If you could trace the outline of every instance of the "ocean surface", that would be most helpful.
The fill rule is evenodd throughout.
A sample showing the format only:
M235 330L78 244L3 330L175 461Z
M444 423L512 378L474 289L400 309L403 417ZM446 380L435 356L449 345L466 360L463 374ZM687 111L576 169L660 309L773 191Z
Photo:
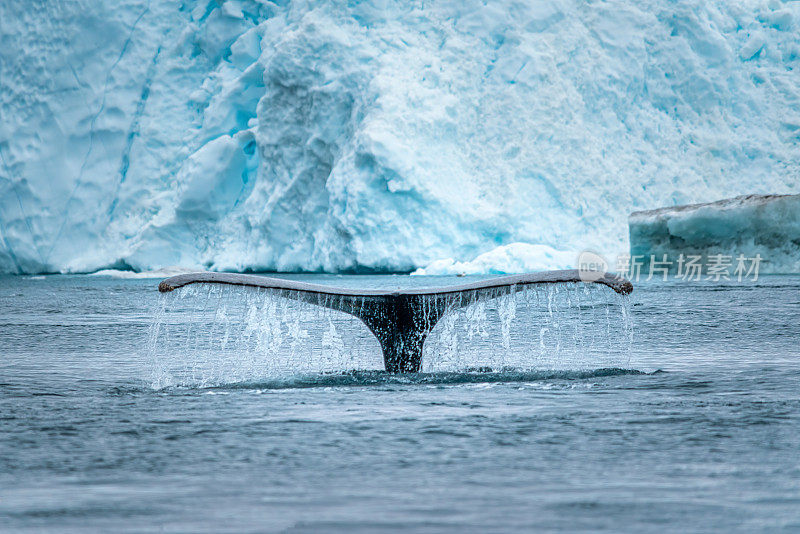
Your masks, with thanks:
M282 303L249 290L198 288L161 297L155 280L89 276L6 277L0 277L0 532L318 532L715 531L800 531L800 277L763 276L756 282L640 282L629 299L580 287L530 292L465 309L431 333L421 374L405 376L383 374L378 345L361 324L342 315ZM354 287L438 286L465 279L394 276L308 276L302 280Z

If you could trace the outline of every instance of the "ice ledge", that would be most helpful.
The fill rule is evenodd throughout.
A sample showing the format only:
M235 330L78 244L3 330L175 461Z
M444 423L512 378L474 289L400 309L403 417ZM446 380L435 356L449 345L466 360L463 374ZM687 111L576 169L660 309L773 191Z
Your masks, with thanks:
M665 255L673 262L681 255L701 256L704 262L709 256L721 254L735 258L739 256L754 257L758 253L763 259L761 271L765 273L800 273L800 195L746 195L709 203L676 206L632 213L629 218L631 256L638 257L647 265L652 256L659 260Z
M629 217L629 222L656 217L688 212L695 212L707 208L723 210L732 209L738 209L749 206L766 205L776 200L785 199L800 199L800 195L760 195L752 194L750 195L744 195L712 202L682 205L632 212Z

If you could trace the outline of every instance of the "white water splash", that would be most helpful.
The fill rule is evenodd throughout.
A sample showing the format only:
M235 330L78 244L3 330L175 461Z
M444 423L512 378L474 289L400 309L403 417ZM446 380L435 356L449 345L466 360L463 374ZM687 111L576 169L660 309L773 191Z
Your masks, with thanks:
M241 382L252 382L296 375L383 369L381 349L375 338L358 318L323 307L337 297L320 296L320 307L287 299L285 291L211 285L191 285L159 297L147 347L151 363L151 384L156 388L175 386L211 386ZM458 309L455 300L426 340L423 355L423 372L455 372L478 368L485 370L578 370L629 366L632 332L628 297L619 297L609 289L591 284L567 284L499 289L489 297ZM434 304L426 299L422 304L424 313L431 313Z
M501 371L505 369L526 370L581 370L629 366L633 332L629 310L629 298L619 296L606 288L592 284L577 283L511 288L499 291L495 298L473 304L465 309L452 312L438 323L427 339L423 357L423 372L456 371L473 368ZM473 323L476 319L480 323L484 336L456 336L459 331L470 332L478 328Z

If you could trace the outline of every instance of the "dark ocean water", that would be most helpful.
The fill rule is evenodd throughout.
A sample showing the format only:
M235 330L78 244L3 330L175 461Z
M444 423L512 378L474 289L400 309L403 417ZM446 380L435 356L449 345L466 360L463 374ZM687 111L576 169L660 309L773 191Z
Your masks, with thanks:
M491 333L473 338L468 322L456 338L440 335L438 355L450 354L448 364L420 375L401 377L367 369L377 347L363 332L339 325L336 359L312 345L328 333L326 325L301 325L287 361L320 361L320 372L306 364L301 374L266 366L255 356L242 357L232 344L217 362L214 349L197 358L197 334L170 348L162 330L161 353L149 349L151 324L160 304L155 280L127 280L84 276L0 277L0 530L11 532L358 532L649 531L800 531L800 278L775 276L740 284L638 284L629 306L634 331L630 352L611 342L627 335L611 314L612 329L592 321L603 306L561 305L548 332L523 322L527 316L519 309L509 346L484 351L474 339L494 343ZM311 280L348 285L432 284L422 277L317 277ZM553 337L553 325L567 332L559 314L569 315L576 306L588 320L582 333ZM170 316L184 326L193 322L192 309L210 306L201 298L187 299ZM516 364L488 372L485 359Z

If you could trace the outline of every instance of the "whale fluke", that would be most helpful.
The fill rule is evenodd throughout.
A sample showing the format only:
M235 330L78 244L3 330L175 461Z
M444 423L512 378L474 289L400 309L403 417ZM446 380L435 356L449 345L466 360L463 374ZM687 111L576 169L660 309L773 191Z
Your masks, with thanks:
M367 290L343 288L270 277L229 273L203 272L178 275L163 280L158 286L160 292L169 292L189 284L204 283L245 286L277 290L282 297L317 305L347 313L359 318L377 338L381 346L386 370L395 373L418 372L421 367L422 349L426 338L436 324L447 312L470 305L478 300L496 297L512 289L530 285L578 282L595 283L607 286L619 294L628 295L634 288L628 280L612 274L580 270L558 270L500 277L466 284L442 287L399 290Z

